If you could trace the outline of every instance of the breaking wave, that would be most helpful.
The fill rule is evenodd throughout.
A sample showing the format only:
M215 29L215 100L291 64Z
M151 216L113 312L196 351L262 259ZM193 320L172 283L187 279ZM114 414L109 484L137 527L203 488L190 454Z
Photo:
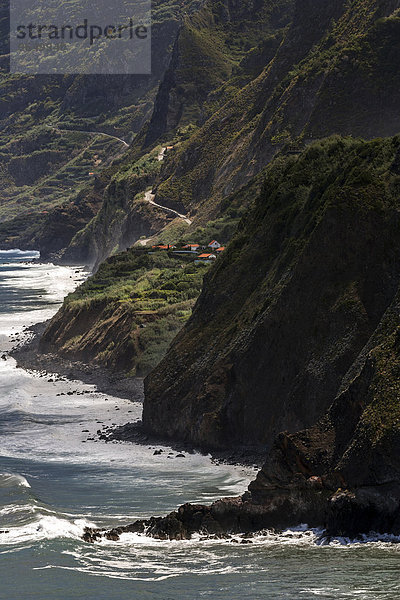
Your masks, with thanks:
M8 473L0 473L0 488L3 488L19 486L29 488L31 487L27 480L24 476L18 474Z
M0 544L4 545L13 544L29 543L45 540L53 540L57 538L66 538L79 539L82 537L85 527L94 527L93 523L87 520L78 518L72 521L55 515L45 515L41 514L29 523L16 527L5 528L0 531Z

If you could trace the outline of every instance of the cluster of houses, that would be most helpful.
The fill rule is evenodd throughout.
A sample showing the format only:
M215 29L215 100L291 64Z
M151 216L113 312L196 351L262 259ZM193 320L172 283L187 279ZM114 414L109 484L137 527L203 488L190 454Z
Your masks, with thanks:
M177 245L173 244L152 246L152 251L168 251L177 256L190 256L194 257L196 263L205 262L211 262L217 259L218 255L222 254L226 248L216 240L212 240L207 246L202 246L198 244L194 244L190 243Z

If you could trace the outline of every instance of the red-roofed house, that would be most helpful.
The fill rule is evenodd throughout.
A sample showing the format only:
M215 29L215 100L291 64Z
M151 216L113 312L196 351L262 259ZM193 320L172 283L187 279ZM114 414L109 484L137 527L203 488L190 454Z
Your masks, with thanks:
M151 247L153 248L151 249L158 250L168 250L173 249L176 247L173 245L156 245Z
M218 241L214 240L208 244L208 247L213 248L211 249L215 250L221 247L221 245Z
M216 259L216 255L212 254L203 253L198 256L199 259L208 260L212 260Z

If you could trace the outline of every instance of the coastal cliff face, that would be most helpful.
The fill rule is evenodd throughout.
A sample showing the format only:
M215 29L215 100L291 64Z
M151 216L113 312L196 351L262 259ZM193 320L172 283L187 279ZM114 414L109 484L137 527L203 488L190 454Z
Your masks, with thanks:
M148 76L138 75L104 76L64 75L44 75L30 76L9 73L8 20L7 2L1 2L0 27L2 51L0 62L0 74L2 89L0 104L1 131L0 136L0 244L2 248L28 247L43 250L46 257L67 247L77 231L83 228L96 214L100 204L93 210L92 197L96 187L90 172L99 177L114 159L118 159L151 116L159 84L165 73L183 13L189 13L197 3L190 0L178 4L168 0L154 0L152 4L153 12L152 36L153 44L152 74ZM87 196L88 210L77 210L76 195ZM61 230L63 219L69 234ZM28 232L24 224L28 221ZM51 231L54 239L50 242ZM60 206L64 215L60 216Z
M295 3L290 26L283 30L279 29L241 61L227 84L209 95L203 107L204 120L199 122L199 128L164 167L157 189L157 202L174 207L179 205L201 223L221 212L221 201L253 177L282 149L291 145L308 144L315 139L335 134L362 136L368 138L397 134L400 126L397 107L399 100L399 19L396 11L400 6L397 1L344 2L340 0L327 3L301 0ZM156 114L159 122L168 123L171 109L168 101L177 96L173 85L169 95L157 95L153 120Z
M229 209L229 198L264 170L267 164L282 150L308 145L314 140L334 134L361 136L368 139L377 136L395 135L400 129L398 109L400 84L398 0L342 1L329 2L280 0L276 2L241 4L208 0L185 15L175 37L170 61L157 93L151 118L139 132L125 161L118 162L108 181L100 221L107 233L105 237L96 218L72 239L64 254L64 261L83 262L97 265L117 249L121 250L126 241L132 244L136 237L125 233L140 231L148 237L156 232L143 217L142 206L131 205L132 196L121 203L121 190L113 186L112 177L124 174L125 163L138 161L162 145L173 145L175 150L166 156L157 173L153 172L143 184L142 194L149 186L155 190L157 203L189 215L193 225L187 227L187 234L226 214ZM163 222L166 235L176 227L176 223ZM114 204L121 204L121 210L113 211Z
M400 535L400 472L399 468L400 436L399 325L399 292L397 292L376 330L343 380L340 391L326 414L310 429L293 434L282 433L276 440L264 466L242 500L248 505L263 512L264 526L285 526L301 522L324 526L328 535L355 536L372 531Z
M127 532L143 533L161 539L190 539L193 534L222 537L240 533L245 534L242 543L250 543L252 532L275 529L283 529L305 523L310 527L324 528L323 537L344 536L354 539L361 535L373 532L400 535L400 472L398 459L400 450L400 394L399 367L400 297L397 293L385 314L379 327L366 345L343 381L340 392L327 412L312 428L292 434L282 433L276 438L263 467L242 497L221 499L210 506L186 504L165 517L155 517L109 531L87 530L83 538L92 543L104 536L110 540L118 540L121 534Z
M145 381L144 425L150 431L189 441L204 447L227 447L237 445L254 445L269 447L278 433L284 430L294 431L313 425L331 404L340 390L345 376L375 332L397 292L400 274L398 256L400 239L398 203L399 175L398 170L399 138L370 142L334 138L314 145L297 157L283 156L275 160L268 169L264 189L254 208L242 222L226 253L208 275L191 319L174 342L166 357Z
M380 325L363 350L342 384L341 390L326 415L313 428L292 435L280 434L266 463L255 481L249 486L253 501L268 506L275 497L275 503L282 504L285 499L291 506L288 514L300 511L313 515L313 521L325 526L328 534L353 536L371 531L400 533L400 475L398 459L400 449L399 368L399 297L397 293L387 310ZM295 502L296 495L302 497L302 503Z
M283 529L305 523L310 527L324 528L322 536L325 540L339 535L355 539L361 535L373 532L400 535L400 471L399 467L400 439L400 381L399 376L400 294L397 290L388 306L378 326L342 380L340 389L330 408L318 422L308 429L294 433L280 433L275 439L263 467L242 497L221 499L210 506L186 504L165 517L155 517L109 531L86 530L84 540L93 542L104 537L115 541L124 532L136 532L162 539L183 540L199 533L206 537L223 537L239 533L244 534L242 543L251 543L251 532L275 529ZM397 208L396 227L399 217Z

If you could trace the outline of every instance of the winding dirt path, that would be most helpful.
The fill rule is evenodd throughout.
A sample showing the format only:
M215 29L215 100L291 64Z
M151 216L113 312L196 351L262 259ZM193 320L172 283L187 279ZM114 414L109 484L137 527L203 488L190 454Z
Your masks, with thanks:
M73 129L62 129L56 126L46 125L46 127L47 127L60 132L61 133L66 133L70 132L75 133L82 133L90 135L101 136L110 137L108 138L114 139L122 143L125 147L129 147L129 144L124 140L123 139L113 135L104 132L96 131L79 130ZM161 160L163 159L158 159Z
M176 211L175 210L168 207L163 206L154 202L155 194L151 191L149 191L145 193L145 200L147 201L151 204L165 211L170 212L174 214L178 217L185 221L188 225L192 225L192 222L187 216Z
M178 217L185 221L189 225L193 224L187 215L182 214L168 207L163 206L154 202L155 194L151 191L145 192L145 200L151 204L165 211L170 212L174 214ZM166 147L162 147L158 155L158 161L163 161L164 159L167 148ZM147 240L143 240L143 246Z

